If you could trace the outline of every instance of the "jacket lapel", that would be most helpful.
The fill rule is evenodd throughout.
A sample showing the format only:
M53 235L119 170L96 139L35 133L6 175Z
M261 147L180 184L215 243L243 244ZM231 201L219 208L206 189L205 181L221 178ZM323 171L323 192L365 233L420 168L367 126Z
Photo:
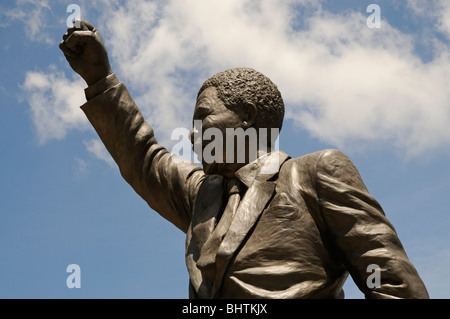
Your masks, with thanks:
M188 269L190 280L190 298L209 298L211 291L213 282L207 278L201 270L197 266L197 262L200 257L200 251L204 244L210 236L216 226L217 220L222 208L224 199L223 181L223 177L218 175L209 175L206 179L200 189L196 199L194 211L191 223L186 235L186 264Z
M195 210L193 214L191 225L192 225L192 232L197 244L197 246L201 248L210 236L217 224L217 218L222 209L224 193L223 186L223 177L218 175L212 175L207 177L207 179L204 183L199 191L195 205Z
M275 182L267 181L278 173L281 166L289 157L286 153L279 151L272 153L261 163L252 181L249 181L248 176L245 171L239 171L235 174L245 184L249 187L239 206L227 232L217 252L216 259L216 275L213 286L211 296L214 297L218 291L221 285L223 276L232 258L257 220L271 198L275 189ZM250 174L255 171L254 166L249 166L251 170Z

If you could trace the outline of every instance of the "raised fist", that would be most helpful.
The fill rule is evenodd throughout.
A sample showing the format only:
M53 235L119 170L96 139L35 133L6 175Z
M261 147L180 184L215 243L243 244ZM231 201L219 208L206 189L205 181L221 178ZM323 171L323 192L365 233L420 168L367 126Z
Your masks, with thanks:
M86 82L88 86L93 84L103 78L112 73L106 49L99 33L91 23L81 20L79 29L75 27L68 28L67 32L63 36L63 40L59 46L73 70L79 74Z

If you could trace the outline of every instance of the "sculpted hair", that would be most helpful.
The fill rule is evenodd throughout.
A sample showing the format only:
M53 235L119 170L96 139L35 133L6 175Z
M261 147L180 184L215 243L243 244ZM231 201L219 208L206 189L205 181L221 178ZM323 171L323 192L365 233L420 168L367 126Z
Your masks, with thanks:
M281 130L285 109L283 100L277 86L267 77L254 69L248 68L232 68L216 74L205 81L199 91L198 95L207 88L212 86L217 89L218 96L224 103L226 107L232 110L237 108L247 103L251 103L255 105L257 112L254 128L278 128Z

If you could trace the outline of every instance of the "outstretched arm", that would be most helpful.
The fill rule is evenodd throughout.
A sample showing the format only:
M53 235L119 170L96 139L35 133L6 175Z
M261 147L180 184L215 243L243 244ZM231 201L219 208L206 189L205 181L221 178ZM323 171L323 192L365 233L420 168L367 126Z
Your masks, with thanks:
M88 102L81 107L120 169L122 176L133 188L151 207L185 233L190 225L192 211L197 192L205 176L203 170L193 163L183 161L158 144L154 136L153 130L144 119L140 111L134 102L124 84L119 82L111 70L106 49L98 32L89 22L81 21L81 29L69 28L67 33L63 37L60 47L72 68L81 75L89 86L86 90L86 95Z

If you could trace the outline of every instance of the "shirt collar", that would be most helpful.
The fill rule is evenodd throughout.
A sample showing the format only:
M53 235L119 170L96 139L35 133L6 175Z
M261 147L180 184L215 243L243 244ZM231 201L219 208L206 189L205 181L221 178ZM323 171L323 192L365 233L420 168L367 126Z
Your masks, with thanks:
M248 187L250 187L256 178L260 179L267 180L274 176L279 170L283 162L290 158L287 154L282 151L275 151L263 155L258 158L254 161L250 163L245 165L235 172L235 176L244 184Z

